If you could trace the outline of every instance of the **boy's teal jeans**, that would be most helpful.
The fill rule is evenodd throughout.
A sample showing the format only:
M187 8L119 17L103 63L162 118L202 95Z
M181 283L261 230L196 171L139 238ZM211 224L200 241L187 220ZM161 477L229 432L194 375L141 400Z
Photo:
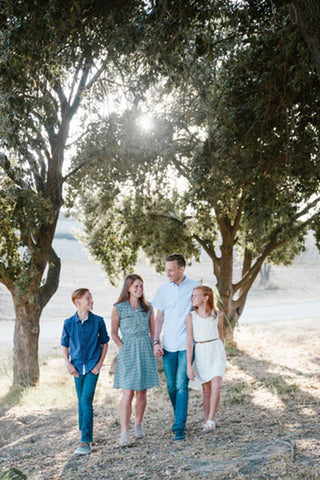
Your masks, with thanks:
M78 398L79 429L81 432L81 442L92 442L93 434L93 407L92 405L96 386L99 375L96 375L89 371L87 374L74 377L76 390Z

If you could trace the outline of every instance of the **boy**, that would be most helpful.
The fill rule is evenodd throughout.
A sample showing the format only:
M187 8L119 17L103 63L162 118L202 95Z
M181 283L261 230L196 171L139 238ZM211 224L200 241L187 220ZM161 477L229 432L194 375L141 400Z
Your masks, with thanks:
M62 352L68 372L74 376L75 385L78 398L79 428L81 432L81 442L78 448L74 452L74 454L83 455L91 453L91 447L93 427L93 409L92 404L99 373L106 355L108 347L109 338L103 318L92 313L93 301L90 291L86 288L81 288L74 291L72 295L72 300L77 308L77 312L71 317L64 321L61 343L62 347Z

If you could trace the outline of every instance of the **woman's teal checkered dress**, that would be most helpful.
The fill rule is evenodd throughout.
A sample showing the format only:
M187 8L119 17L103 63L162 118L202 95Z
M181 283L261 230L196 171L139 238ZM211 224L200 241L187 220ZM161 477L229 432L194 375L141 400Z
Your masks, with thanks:
M137 310L127 301L115 305L120 321L120 331L123 344L119 352L114 380L114 387L117 388L139 391L151 388L159 385L156 360L153 354L152 342L149 333L149 320L152 310L152 306L148 312L144 311L140 304Z

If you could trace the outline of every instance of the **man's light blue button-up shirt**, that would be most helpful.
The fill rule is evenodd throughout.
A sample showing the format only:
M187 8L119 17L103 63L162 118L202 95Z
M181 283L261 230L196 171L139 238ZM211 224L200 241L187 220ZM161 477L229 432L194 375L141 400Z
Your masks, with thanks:
M200 283L190 279L185 276L184 280L178 285L173 282L168 282L160 286L155 295L152 305L155 308L164 312L163 335L163 346L165 350L172 352L186 350L186 343L187 339L186 330L186 318L192 309L191 296L194 287L200 285Z

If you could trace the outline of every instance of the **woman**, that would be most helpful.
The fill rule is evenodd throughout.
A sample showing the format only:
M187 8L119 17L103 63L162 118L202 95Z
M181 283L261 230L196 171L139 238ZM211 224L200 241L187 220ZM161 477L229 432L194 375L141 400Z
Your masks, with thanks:
M111 337L120 349L114 379L114 388L119 388L123 390L120 406L120 421L121 427L120 446L126 446L130 444L129 431L129 425L132 409L132 400L136 392L135 419L135 435L136 439L144 437L142 422L147 400L146 395L146 390L159 385L156 360L153 354L152 340L154 332L154 315L151 305L146 302L143 291L143 280L138 274L130 274L125 278L123 287L118 300L114 305L111 316ZM121 335L120 339L119 328Z

